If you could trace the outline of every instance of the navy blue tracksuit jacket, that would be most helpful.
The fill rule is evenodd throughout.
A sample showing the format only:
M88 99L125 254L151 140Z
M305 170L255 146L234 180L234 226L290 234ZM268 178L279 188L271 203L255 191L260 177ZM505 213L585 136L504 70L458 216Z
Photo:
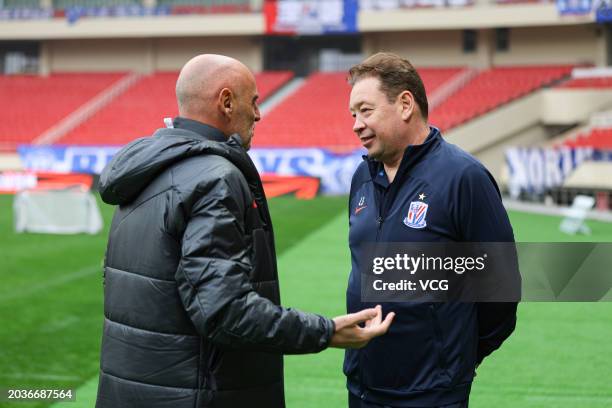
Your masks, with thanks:
M407 147L393 184L388 182L382 163L365 158L353 177L349 202L349 237L352 265L347 292L347 311L352 313L374 304L361 302L360 269L368 267L360 264L362 244L369 242L429 242L452 241L479 242L514 242L513 232L494 179L481 163L457 147L444 141L439 131L433 127L424 144ZM396 317L387 334L371 341L364 349L346 351L344 365L348 391L366 401L397 407L434 407L467 400L477 363L497 348L514 330L516 319L516 303L383 303L383 312L396 311ZM427 203L426 211L407 215L412 202Z

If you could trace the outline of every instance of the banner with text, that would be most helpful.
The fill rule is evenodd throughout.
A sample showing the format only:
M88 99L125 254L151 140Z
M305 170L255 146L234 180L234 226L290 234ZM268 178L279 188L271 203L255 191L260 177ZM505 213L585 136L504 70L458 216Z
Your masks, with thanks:
M267 34L311 34L352 33L357 32L357 18L358 4L357 0L266 0L264 4L264 10Z
M558 11L560 15L581 15L590 14L593 7L592 0L557 0L556 2Z
M252 149L248 152L260 174L272 174L286 176L298 176L315 177L321 180L321 193L326 194L347 194L349 190L352 176L357 166L362 160L363 150L359 149L346 154L337 154L325 149L316 148L296 149L285 149L268 148L264 149ZM97 146L35 146L23 145L17 149L25 168L30 170L66 173L79 173L100 174L109 161L121 147Z
M548 189L561 186L565 179L584 161L612 161L612 151L603 151L590 148L571 148L567 147L557 148L515 147L506 150L505 156L509 171L508 187L511 195L518 196L521 192L532 193L543 193Z

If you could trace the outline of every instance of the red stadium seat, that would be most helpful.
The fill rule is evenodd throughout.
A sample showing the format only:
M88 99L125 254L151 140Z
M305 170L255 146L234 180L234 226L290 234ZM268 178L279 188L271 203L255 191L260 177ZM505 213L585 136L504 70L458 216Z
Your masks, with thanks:
M360 146L359 141L352 131L353 120L348 110L350 88L346 80L347 74L341 71L340 73L316 73L308 77L304 85L293 94L267 114L257 126L253 143L253 147L311 147L316 146L332 148L343 150ZM429 95L436 90L439 86L461 71L461 68L427 68L419 70Z
M565 140L563 144L569 147L589 147L602 150L612 150L612 128L593 128L588 132L579 134L576 138Z
M29 143L38 136L101 92L122 78L126 73L59 73L44 77L26 75L0 76L0 148L7 149L15 149L18 144Z
M175 97L175 83L179 72L159 72L145 77L94 116L66 135L58 142L62 144L99 145L122 145L136 138L149 135L158 128L163 126L163 117L175 117L178 113ZM265 72L256 74L256 79L260 96L260 100L264 100L293 76L291 72L281 71L279 72Z
M593 78L587 78L571 79L559 85L560 88L583 89L587 89L612 88L612 77L595 77Z
M319 146L342 150L361 146L352 131L353 120L348 109L350 88L346 81L346 72L334 73L316 73L307 78L304 85L268 113L256 127L253 147L308 147ZM55 74L47 78L28 76L0 77L0 98L6 118L0 125L0 147L16 147L17 143L27 143L120 79L124 74ZM58 144L107 145L122 145L138 137L148 135L161 126L163 118L177 115L174 87L178 72L161 72L144 77L121 95L59 140ZM568 76L572 66L521 66L517 67L498 67L483 71L430 112L430 123L447 130ZM442 85L461 72L463 68L420 68L420 72L430 97ZM294 76L289 72L265 72L255 75L262 101Z
M526 95L544 86L548 85L569 75L571 71L572 66L521 66L519 67L496 67L482 72L471 80L468 84L452 95L435 109L430 116L430 122L444 130L452 128L499 107L504 104Z

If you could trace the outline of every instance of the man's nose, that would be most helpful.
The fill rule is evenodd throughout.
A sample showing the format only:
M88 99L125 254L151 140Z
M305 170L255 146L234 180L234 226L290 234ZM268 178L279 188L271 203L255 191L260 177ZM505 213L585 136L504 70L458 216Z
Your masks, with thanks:
M256 104L255 109L255 121L259 121L261 119L261 115L259 109L259 108Z
M353 127L353 131L356 133L358 133L365 128L365 125L361 119L357 116L356 115L355 120Z

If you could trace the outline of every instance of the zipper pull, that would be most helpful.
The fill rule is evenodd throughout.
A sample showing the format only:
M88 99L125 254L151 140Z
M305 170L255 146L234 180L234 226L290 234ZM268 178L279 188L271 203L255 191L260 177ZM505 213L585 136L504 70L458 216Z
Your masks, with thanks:
M376 220L377 224L378 222L379 227L381 227L384 220L382 216L378 216L378 218Z

